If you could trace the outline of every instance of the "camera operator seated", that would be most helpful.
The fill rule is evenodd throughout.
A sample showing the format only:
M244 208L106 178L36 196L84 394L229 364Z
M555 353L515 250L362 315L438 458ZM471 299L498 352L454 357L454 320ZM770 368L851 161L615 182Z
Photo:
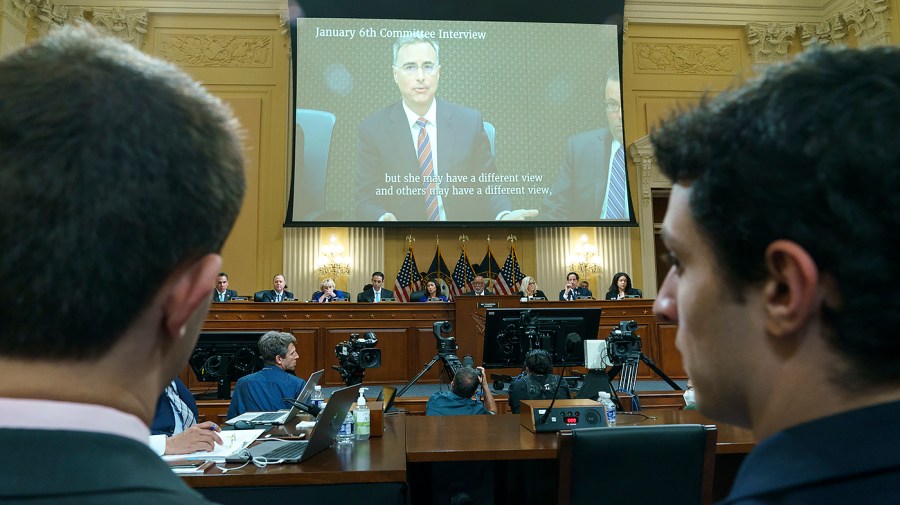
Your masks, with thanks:
M310 301L318 303L324 303L338 301L349 301L349 293L338 290L335 289L335 281L331 278L326 278L320 282L320 290L313 294Z
M419 298L418 302L447 302L448 300L446 296L442 295L440 285L434 280L428 280L425 287L424 295Z
M496 404L489 387L483 387L483 404L473 397L479 385L484 383L484 370L481 366L476 369L471 367L461 367L456 373L450 385L450 391L445 392L441 391L434 393L429 399L426 406L426 415L469 415L496 414L497 410Z
M560 379L559 375L552 374L553 368L552 358L546 350L540 349L534 349L526 354L525 365L525 377L519 378L510 384L508 404L512 413L516 414L520 412L521 401L525 399L538 400L548 400L553 398L555 393L555 398L570 398L570 391L565 381L558 385Z
M276 411L286 408L285 398L297 398L306 381L293 374L299 356L296 350L296 339L292 334L270 330L260 338L258 345L261 358L265 365L262 370L242 377L236 382L228 412L229 419L247 412L267 412Z

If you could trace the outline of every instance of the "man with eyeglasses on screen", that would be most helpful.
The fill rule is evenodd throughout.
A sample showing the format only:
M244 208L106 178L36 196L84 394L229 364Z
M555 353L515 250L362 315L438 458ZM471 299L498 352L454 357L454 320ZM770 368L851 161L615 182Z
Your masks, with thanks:
M608 220L630 220L630 214L624 151L624 137L621 104L621 85L617 67L610 67L605 84L605 106L607 127L579 133L568 139L564 161L549 194L544 200L543 215L545 219L581 221Z
M357 218L371 221L434 221L521 220L539 214L535 209L512 210L509 198L501 194L488 195L485 189L504 184L497 177L494 159L480 112L435 98L441 74L440 47L436 41L419 36L398 38L393 47L393 76L403 100L371 115L360 123L356 171Z

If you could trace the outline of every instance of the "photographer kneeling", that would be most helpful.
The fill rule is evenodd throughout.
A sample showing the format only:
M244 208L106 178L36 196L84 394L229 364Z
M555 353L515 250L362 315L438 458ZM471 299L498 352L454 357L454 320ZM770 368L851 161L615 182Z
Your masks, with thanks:
M450 391L446 392L439 391L433 394L429 399L426 406L426 415L465 415L496 414L497 407L489 387L483 387L483 405L473 398L479 385L484 383L484 368L461 367L456 372L450 386Z
M520 412L520 402L525 399L538 400L548 400L553 398L556 391L556 398L570 398L570 392L568 385L564 382L558 386L559 376L551 373L553 369L552 358L546 350L540 349L534 349L526 354L525 365L526 376L513 381L510 386L508 402L512 413L516 414Z

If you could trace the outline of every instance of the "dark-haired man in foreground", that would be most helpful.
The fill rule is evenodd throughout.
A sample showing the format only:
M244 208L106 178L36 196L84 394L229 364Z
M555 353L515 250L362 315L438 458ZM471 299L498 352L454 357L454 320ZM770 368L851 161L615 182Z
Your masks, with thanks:
M15 294L0 304L0 439L5 454L0 463L0 503L200 503L205 499L187 487L147 445L151 421L161 392L186 364L211 301L210 289L223 262L218 253L237 216L244 190L243 161L236 121L228 108L182 72L113 38L101 37L91 28L61 27L42 40L0 60L0 212L0 261L4 290ZM48 297L37 277L65 278L72 282L67 298ZM143 289L123 296L123 278Z
M896 259L900 211L900 152L895 143L900 124L900 48L883 47L864 50L810 50L791 63L775 67L740 90L723 94L667 123L652 136L658 163L674 184L661 234L673 261L654 306L658 319L679 325L676 342L695 390L699 410L715 419L751 429L759 443L743 463L725 504L802 504L895 503L900 485L900 353L900 267Z

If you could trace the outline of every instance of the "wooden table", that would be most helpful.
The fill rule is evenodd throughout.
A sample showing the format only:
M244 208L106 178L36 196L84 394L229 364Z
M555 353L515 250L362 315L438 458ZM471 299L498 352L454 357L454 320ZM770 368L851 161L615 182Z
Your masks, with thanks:
M340 448L333 446L301 464L270 465L262 469L250 464L238 470L229 470L225 475L217 466L207 470L205 474L183 476L186 483L215 501L223 503L252 503L270 499L289 499L295 502L300 496L306 499L315 497L368 499L387 500L383 503L402 503L407 493L407 469L405 453L405 416L386 416L383 436L356 443L353 448ZM237 464L222 465L230 469L241 466ZM277 429L296 433L299 429Z
M557 450L557 433L534 433L521 426L519 415L448 417L411 416L407 420L406 443L412 496L416 503L427 498L426 491L418 481L424 481L434 489L443 483L441 476L451 468L461 468L480 462L479 471L491 473L493 480L489 489L481 489L482 494L496 502L533 503L552 503L556 500ZM618 413L617 425L702 424L717 425L716 466L714 481L714 496L717 500L726 497L740 463L754 445L752 433L747 430L712 421L694 410L653 410L640 413Z

